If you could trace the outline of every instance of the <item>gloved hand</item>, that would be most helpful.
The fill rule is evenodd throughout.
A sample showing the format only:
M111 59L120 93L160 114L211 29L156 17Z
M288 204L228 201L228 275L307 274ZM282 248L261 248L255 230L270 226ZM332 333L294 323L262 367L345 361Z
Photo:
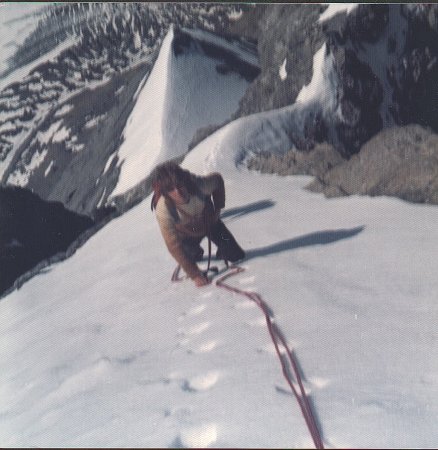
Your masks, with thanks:
M193 278L193 280L196 286L199 287L205 286L209 284L210 284L210 280L205 275L201 274Z

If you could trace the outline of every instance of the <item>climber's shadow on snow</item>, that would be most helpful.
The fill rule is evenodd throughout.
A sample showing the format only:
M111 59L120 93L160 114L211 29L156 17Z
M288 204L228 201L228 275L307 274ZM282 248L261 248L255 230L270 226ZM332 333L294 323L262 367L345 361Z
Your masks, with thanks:
M268 208L275 206L275 202L271 200L261 200L244 206L232 208L225 210L221 215L221 219L226 218L232 218L234 219L244 215L259 211Z
M321 231L288 240L283 241L267 246L250 250L246 250L246 256L245 261L254 258L296 249L316 245L324 245L333 243L337 241L354 237L364 230L365 226L361 226L350 229L345 229Z

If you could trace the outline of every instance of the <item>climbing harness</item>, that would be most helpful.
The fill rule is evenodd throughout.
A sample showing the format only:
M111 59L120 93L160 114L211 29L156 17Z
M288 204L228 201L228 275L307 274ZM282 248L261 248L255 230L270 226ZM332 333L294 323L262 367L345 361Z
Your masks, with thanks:
M265 316L267 327L281 365L283 374L295 397L299 405L309 431L312 437L314 444L317 449L324 449L322 439L308 398L303 385L301 376L295 358L278 326L273 321L272 316L266 303L258 293L249 291L242 290L225 283L227 279L245 271L243 267L235 265L228 266L227 260L225 262L229 271L216 280L216 286L220 288L246 297L255 302L260 308ZM208 265L205 275L210 271L218 272L217 267L210 268L211 250L211 242L209 237L209 250ZM172 276L172 281L180 281L183 279L179 277L180 267L178 264ZM285 350L282 354L280 347ZM295 384L293 379L295 377Z

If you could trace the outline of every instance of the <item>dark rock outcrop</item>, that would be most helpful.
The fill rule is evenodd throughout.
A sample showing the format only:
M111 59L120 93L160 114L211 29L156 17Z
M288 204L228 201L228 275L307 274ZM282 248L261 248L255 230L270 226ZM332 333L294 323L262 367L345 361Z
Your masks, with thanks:
M383 97L383 90L380 82L367 64L361 62L353 51L348 49L340 49L336 47L332 49L335 57L337 73L340 81L339 90L340 111L342 115L342 120L335 123L338 141L337 147L346 157L358 152L365 141L382 129L383 122L379 110Z
M438 94L436 87L436 81L438 77L438 27L437 23L438 13L438 5L427 4L404 6L403 13L410 25L407 31L405 52L399 66L399 75L394 82L394 94L397 116L397 124L417 123L431 128L438 133L438 116L437 112Z
M281 175L312 175L317 177L321 177L329 170L345 161L339 153L329 144L324 143L315 145L312 150L305 152L294 149L284 153L274 153L274 154L262 152L249 160L247 164L249 169L259 171L262 173L269 173Z
M60 252L66 251L70 244L82 233L94 225L94 221L88 217L79 215L64 208L63 204L56 202L47 202L42 200L36 195L25 189L17 187L0 188L0 296L6 290L11 287L17 278L41 261Z
M323 192L329 197L346 195L359 194L374 196L380 195L395 196L408 201L434 204L438 205L438 135L419 125L412 125L404 127L394 127L382 131L365 144L359 153L347 161L338 165L317 178L308 187L311 191Z
M312 78L313 56L326 41L328 51L334 58L334 67L338 82L337 93L338 109L325 122L335 132L327 132L326 140L347 158L360 151L361 146L382 129L397 125L416 123L429 127L438 133L438 117L436 110L438 92L435 87L435 81L438 77L438 5L360 4L348 14L341 12L322 22L318 21L320 14L329 6L323 5L255 5L244 12L241 19L230 25L230 32L257 40L262 72L249 88L240 103L240 108L236 116L243 116L292 104L303 86L308 84ZM284 61L287 78L280 77L279 70Z
M241 36L257 40L261 69L261 73L247 90L246 94L240 102L240 107L235 116L239 117L263 111L280 108L293 103L302 87L311 81L312 73L313 56L322 45L325 39L317 20L324 7L319 5L279 4L275 5L254 5L243 13L242 19L230 24L229 32ZM279 69L286 58L286 70L289 76L283 80L279 77Z

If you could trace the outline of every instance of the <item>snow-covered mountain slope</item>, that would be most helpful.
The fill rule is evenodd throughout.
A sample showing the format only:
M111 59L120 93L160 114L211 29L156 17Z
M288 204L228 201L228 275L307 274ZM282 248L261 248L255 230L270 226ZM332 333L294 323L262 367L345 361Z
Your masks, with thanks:
M212 42L209 34L204 32L195 33L189 30L175 30L171 29L162 44L159 55L131 114L124 132L124 140L116 154L111 155L111 160L116 157L120 168L120 174L116 187L111 193L111 198L123 194L149 175L156 165L168 159L183 156L188 150L190 142L198 129L211 125L219 125L229 120L238 107L238 103L249 84L243 73L239 73L237 64L233 66L222 63L222 69L219 73L220 59L206 54L201 45L210 45L210 49L220 53L223 59L230 53L241 60L242 65L257 71L258 63L256 56L248 51L242 51L236 46L227 45L227 41L217 38Z
M296 354L325 447L426 448L437 446L438 387L437 332L436 276L438 211L435 206L415 205L391 198L350 197L330 200L303 189L311 177L280 177L247 171L244 162L259 151L282 152L324 138L324 118L340 116L339 104L344 106L368 85L370 71L354 85L338 83L349 80L351 65L342 66L342 34L380 23L376 5L364 5L334 16L322 5L262 6L266 14L257 24L267 32L259 37L262 73L246 92L239 111L272 109L230 122L201 142L184 158L183 166L201 175L217 169L224 176L227 193L223 219L248 254L242 265L247 270L229 281L237 287L260 293L271 309L275 322ZM147 198L125 214L110 222L63 262L52 264L0 301L0 444L6 447L19 446L260 447L312 447L312 442L299 408L285 383L261 311L249 300L219 289L214 283L198 290L190 280L174 284L169 279L175 263L167 251ZM103 205L115 185L121 193L142 182L154 163L141 159L140 170L134 165L146 136L140 133L144 124L161 130L153 150L154 162L183 155L177 137L188 145L190 130L203 125L206 114L213 125L229 117L239 98L212 96L226 111L204 110L201 96L212 98L197 74L230 81L230 87L242 93L243 81L222 61L216 66L211 58L218 51L241 62L232 68L254 67L250 45L237 54L237 43L184 28L183 39L164 42L159 58L146 43L155 42L158 50L175 16L182 24L211 27L226 15L210 14L214 5L195 5L202 13L187 17L182 4L147 4L151 14L146 28L140 4L128 4L126 11L115 4L84 6L71 10L66 5L53 9L54 16L73 17L83 49L88 48L95 67L71 52L61 53L60 73L51 62L6 93L2 105L9 103L6 121L30 130L39 146L34 158L29 151L22 161L36 168L50 143L54 155L62 141L76 158L69 173L47 159L39 165L40 177L59 176L59 190L74 207L82 207L70 183L80 181L81 197L93 205ZM21 123L41 118L13 102L25 99L34 88L35 98L42 95L50 120L35 127ZM299 38L301 25L317 34L308 34L300 49L311 57L292 70L293 54L280 55L292 35ZM191 96L181 95L182 70L188 70ZM121 43L110 55L103 44L108 36ZM140 121L146 103L156 106L157 114ZM144 54L139 56L135 35L145 40ZM187 106L193 117L181 113L187 97L197 101ZM86 153L84 139L103 151ZM93 110L92 98L112 98ZM272 39L274 33L286 30L288 39ZM83 134L70 132L69 124L83 127ZM170 113L179 117L174 136ZM60 103L60 93L70 91L73 96ZM204 64L205 71L195 71L192 63ZM283 108L273 109L285 92ZM102 13L102 21L94 20L95 8ZM347 86L352 97L338 95ZM124 129L124 148L117 145ZM87 84L96 75L99 86ZM151 97L157 87L164 96ZM9 108L21 110L15 118ZM333 38L325 44L325 31ZM295 56L298 47L289 46Z
M219 289L215 284L198 289L189 280L176 285L169 282L174 263L164 245L148 199L110 223L66 261L51 267L0 301L0 378L1 382L0 441L6 446L309 447L313 445L296 401L289 393L260 311L249 300ZM296 354L326 447L434 447L438 441L436 428L438 377L436 328L438 312L434 294L438 288L435 270L438 210L434 207L409 204L396 199L356 197L329 200L302 189L310 177L281 177L251 173L235 163L240 160L245 142L253 141L262 122L280 130L283 115L269 116L263 114L229 123L193 149L182 165L198 173L219 169L225 178L228 200L222 217L246 251L245 272L229 282L260 293L273 311L275 321ZM265 134L265 145L276 146L277 132Z
M38 22L35 17L42 12L46 5L40 3L22 4L13 4L4 2L0 6L0 80L4 79L4 74L8 68L8 62L20 45L22 45L27 36L34 30Z
M185 4L59 4L46 9L45 18L14 55L13 63L21 67L0 80L4 88L0 95L0 174L2 183L22 186L31 189L45 199L60 201L76 212L92 214L103 204L117 183L121 165L117 165L114 157L123 141L122 132L135 102L140 81L148 78L160 50L163 40L173 25L177 27L189 26L215 31L223 29L233 6ZM179 134L179 152L185 152L198 126L217 125L229 120L246 88L258 73L258 67L249 77L241 76L242 66L256 65L254 46L235 40L218 39L208 44L195 44L203 39L195 34L190 46L181 46L182 53L173 68L167 65L173 63L171 58L161 64L171 77L194 80L205 96L204 110L194 116L203 118L198 123L190 120L191 108L200 108L199 102L192 105L189 96L178 98L179 93L166 92L167 97L148 105L142 116L148 116L151 126L142 128L149 136L160 136L161 124L152 119L161 111L171 114L182 109L187 119L171 132ZM221 67L231 52L230 47L240 48L241 52L235 56L235 67ZM152 153L157 143L151 138L147 143ZM219 90L226 85L231 87L222 96ZM166 81L160 80L162 92L164 96ZM174 145L177 139L167 139L165 144ZM218 108L206 108L209 102L217 104ZM200 67L199 73L193 73L195 63ZM113 164L106 165L111 155Z
M290 106L314 92L316 67L323 62L328 70L320 73L323 87L330 81L329 95L317 88L319 106L303 114L298 127L294 120L284 123L284 132L289 136L288 147L304 155L319 144L327 142L346 158L358 152L367 141L386 127L416 123L437 130L434 83L438 69L437 8L433 5L368 5L362 4L302 5L288 4L270 5L171 3L96 4L57 4L45 9L44 18L13 56L10 69L29 67L30 73L15 74L17 79L0 93L0 174L2 182L28 187L45 199L62 201L71 210L100 217L110 195L114 199L134 186L139 170L148 174L162 146L172 148L171 155L183 155L195 134L195 142L229 119ZM184 79L184 88L171 93L165 88L169 80L160 77L168 43L162 49L154 74L147 84L152 89L163 94L148 114L137 114L127 125L140 79L146 82L165 38L172 26L184 29L196 45L167 60L175 87ZM138 163L130 168L122 129L135 126L140 141ZM235 80L243 65L254 68L255 45L259 54L261 73L257 68L244 80ZM147 180L133 196L137 202L148 193ZM121 212L132 205L123 198L114 203ZM376 194L402 195L400 191L387 193L383 187ZM260 147L254 153L269 152L273 149ZM229 55L234 52L234 60L229 65ZM331 165L330 155L326 155L327 166ZM406 185L408 181L401 179L397 183ZM427 194L412 198L431 198Z

